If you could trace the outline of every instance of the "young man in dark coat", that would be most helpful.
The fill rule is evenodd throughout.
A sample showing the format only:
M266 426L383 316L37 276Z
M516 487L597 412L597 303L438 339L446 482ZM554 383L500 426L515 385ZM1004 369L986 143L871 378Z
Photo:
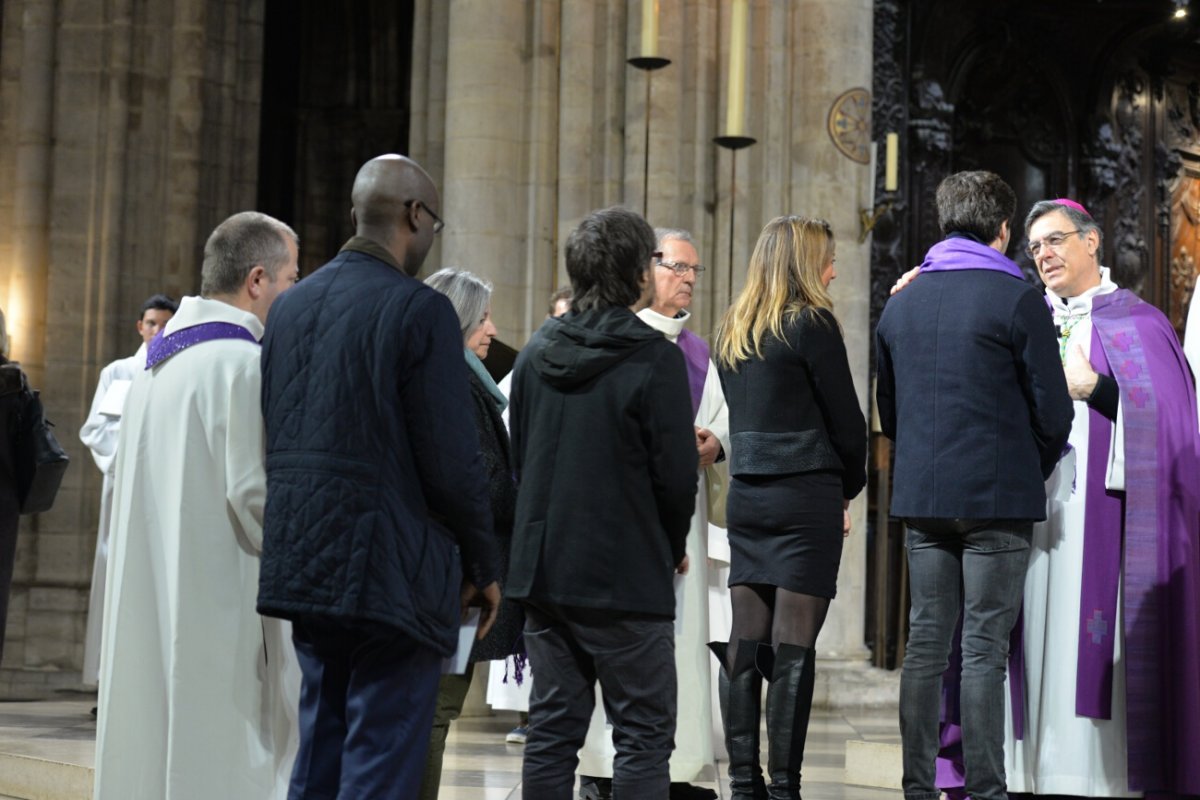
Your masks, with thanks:
M946 238L928 251L919 279L889 300L877 329L877 405L883 432L897 443L891 515L905 520L912 603L909 639L902 672L900 706L905 800L936 800L935 761L939 746L939 699L955 626L962 612L961 720L967 791L975 800L1005 800L1003 681L1009 638L1020 608L1033 522L1046 518L1045 483L1066 445L1073 414L1053 328L1042 297L1006 255L1017 198L1010 187L993 172L959 172L943 180L936 193L940 225Z
M676 694L673 632L675 572L686 572L685 541L694 507L698 461L685 362L679 349L635 316L651 300L654 232L639 215L614 207L588 215L566 241L566 266L574 292L573 311L562 318L547 320L519 356L514 371L511 416L513 450L520 481L507 596L526 602L525 642L535 675L523 771L523 797L539 800L571 799L578 750L583 745L594 703L594 684L598 679L614 732L614 796L636 798L666 798L669 784L668 759L673 746Z
M458 319L446 296L413 279L442 224L436 212L440 198L430 178L415 162L400 156L380 156L363 165L354 183L352 218L357 230L338 256L278 299L263 344L263 406L267 443L267 495L258 609L261 614L291 619L303 680L300 709L301 738L289 798L369 797L406 799L416 796L424 767L442 658L456 649L460 607L482 592L485 608L478 636L489 630L499 604L498 569L486 479L480 459Z

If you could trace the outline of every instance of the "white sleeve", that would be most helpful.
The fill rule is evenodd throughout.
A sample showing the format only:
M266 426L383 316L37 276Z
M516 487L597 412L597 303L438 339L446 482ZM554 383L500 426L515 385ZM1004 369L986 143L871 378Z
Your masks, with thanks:
M266 496L264 423L259 402L261 394L261 372L258 361L249 362L236 374L229 388L225 451L226 498L231 515L237 522L252 553L261 554L263 517Z
M119 436L120 418L100 413L100 408L113 380L116 361L102 369L97 387L88 416L79 433L81 442L88 447L97 466L102 473L109 474L114 467Z
M1124 430L1123 407L1119 405L1116 419L1113 423L1113 429L1108 457L1108 466L1105 483L1106 489L1114 491L1125 491L1124 440Z

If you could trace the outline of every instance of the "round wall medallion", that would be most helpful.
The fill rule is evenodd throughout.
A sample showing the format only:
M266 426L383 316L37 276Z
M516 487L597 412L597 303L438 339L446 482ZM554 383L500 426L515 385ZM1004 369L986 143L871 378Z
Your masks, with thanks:
M843 93L833 102L828 118L828 132L836 148L850 159L863 164L870 164L871 123L871 95L865 88L854 88Z

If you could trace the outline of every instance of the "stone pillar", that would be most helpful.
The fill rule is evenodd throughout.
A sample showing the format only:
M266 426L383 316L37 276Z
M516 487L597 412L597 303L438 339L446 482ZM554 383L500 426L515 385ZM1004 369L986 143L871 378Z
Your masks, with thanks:
M557 127L558 15L558 3L524 3L517 0L455 0L450 3L444 174L442 191L447 229L442 235L441 266L461 266L493 280L493 316L503 341L523 343L544 315L545 297L553 281Z
M185 0L147 5L125 0L4 0L3 42L0 51L0 267L0 302L10 315L15 356L27 369L72 460L53 511L22 521L0 681L0 696L36 696L58 686L77 684L94 547L101 476L76 436L91 402L99 370L112 359L132 353L139 343L134 327L138 306L150 294L163 290L177 296L197 289L203 242L218 220L255 205L263 0Z
M872 87L873 0L797 0L791 5L794 46L790 48L792 82L790 122L791 140L790 211L829 219L837 238L837 278L831 286L837 316L842 325L852 372L863 411L868 412L870 329L870 245L858 243L859 209L870 207L874 177L869 166L852 160L835 148L826 123L834 100L848 89ZM845 542L836 601L831 605L830 614L817 648L829 657L864 661L868 654L864 644L866 589L866 491L851 504L852 534ZM870 136L869 123L864 134Z

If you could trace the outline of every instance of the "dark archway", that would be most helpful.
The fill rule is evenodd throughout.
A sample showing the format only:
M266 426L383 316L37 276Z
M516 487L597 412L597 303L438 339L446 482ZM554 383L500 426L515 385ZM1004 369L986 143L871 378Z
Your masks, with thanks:
M413 22L413 0L359 0L345 4L266 0L258 187L259 209L292 224L301 238L301 267L305 275L330 258L352 233L349 216L351 184L359 166L373 156L388 152L407 153L409 125Z

